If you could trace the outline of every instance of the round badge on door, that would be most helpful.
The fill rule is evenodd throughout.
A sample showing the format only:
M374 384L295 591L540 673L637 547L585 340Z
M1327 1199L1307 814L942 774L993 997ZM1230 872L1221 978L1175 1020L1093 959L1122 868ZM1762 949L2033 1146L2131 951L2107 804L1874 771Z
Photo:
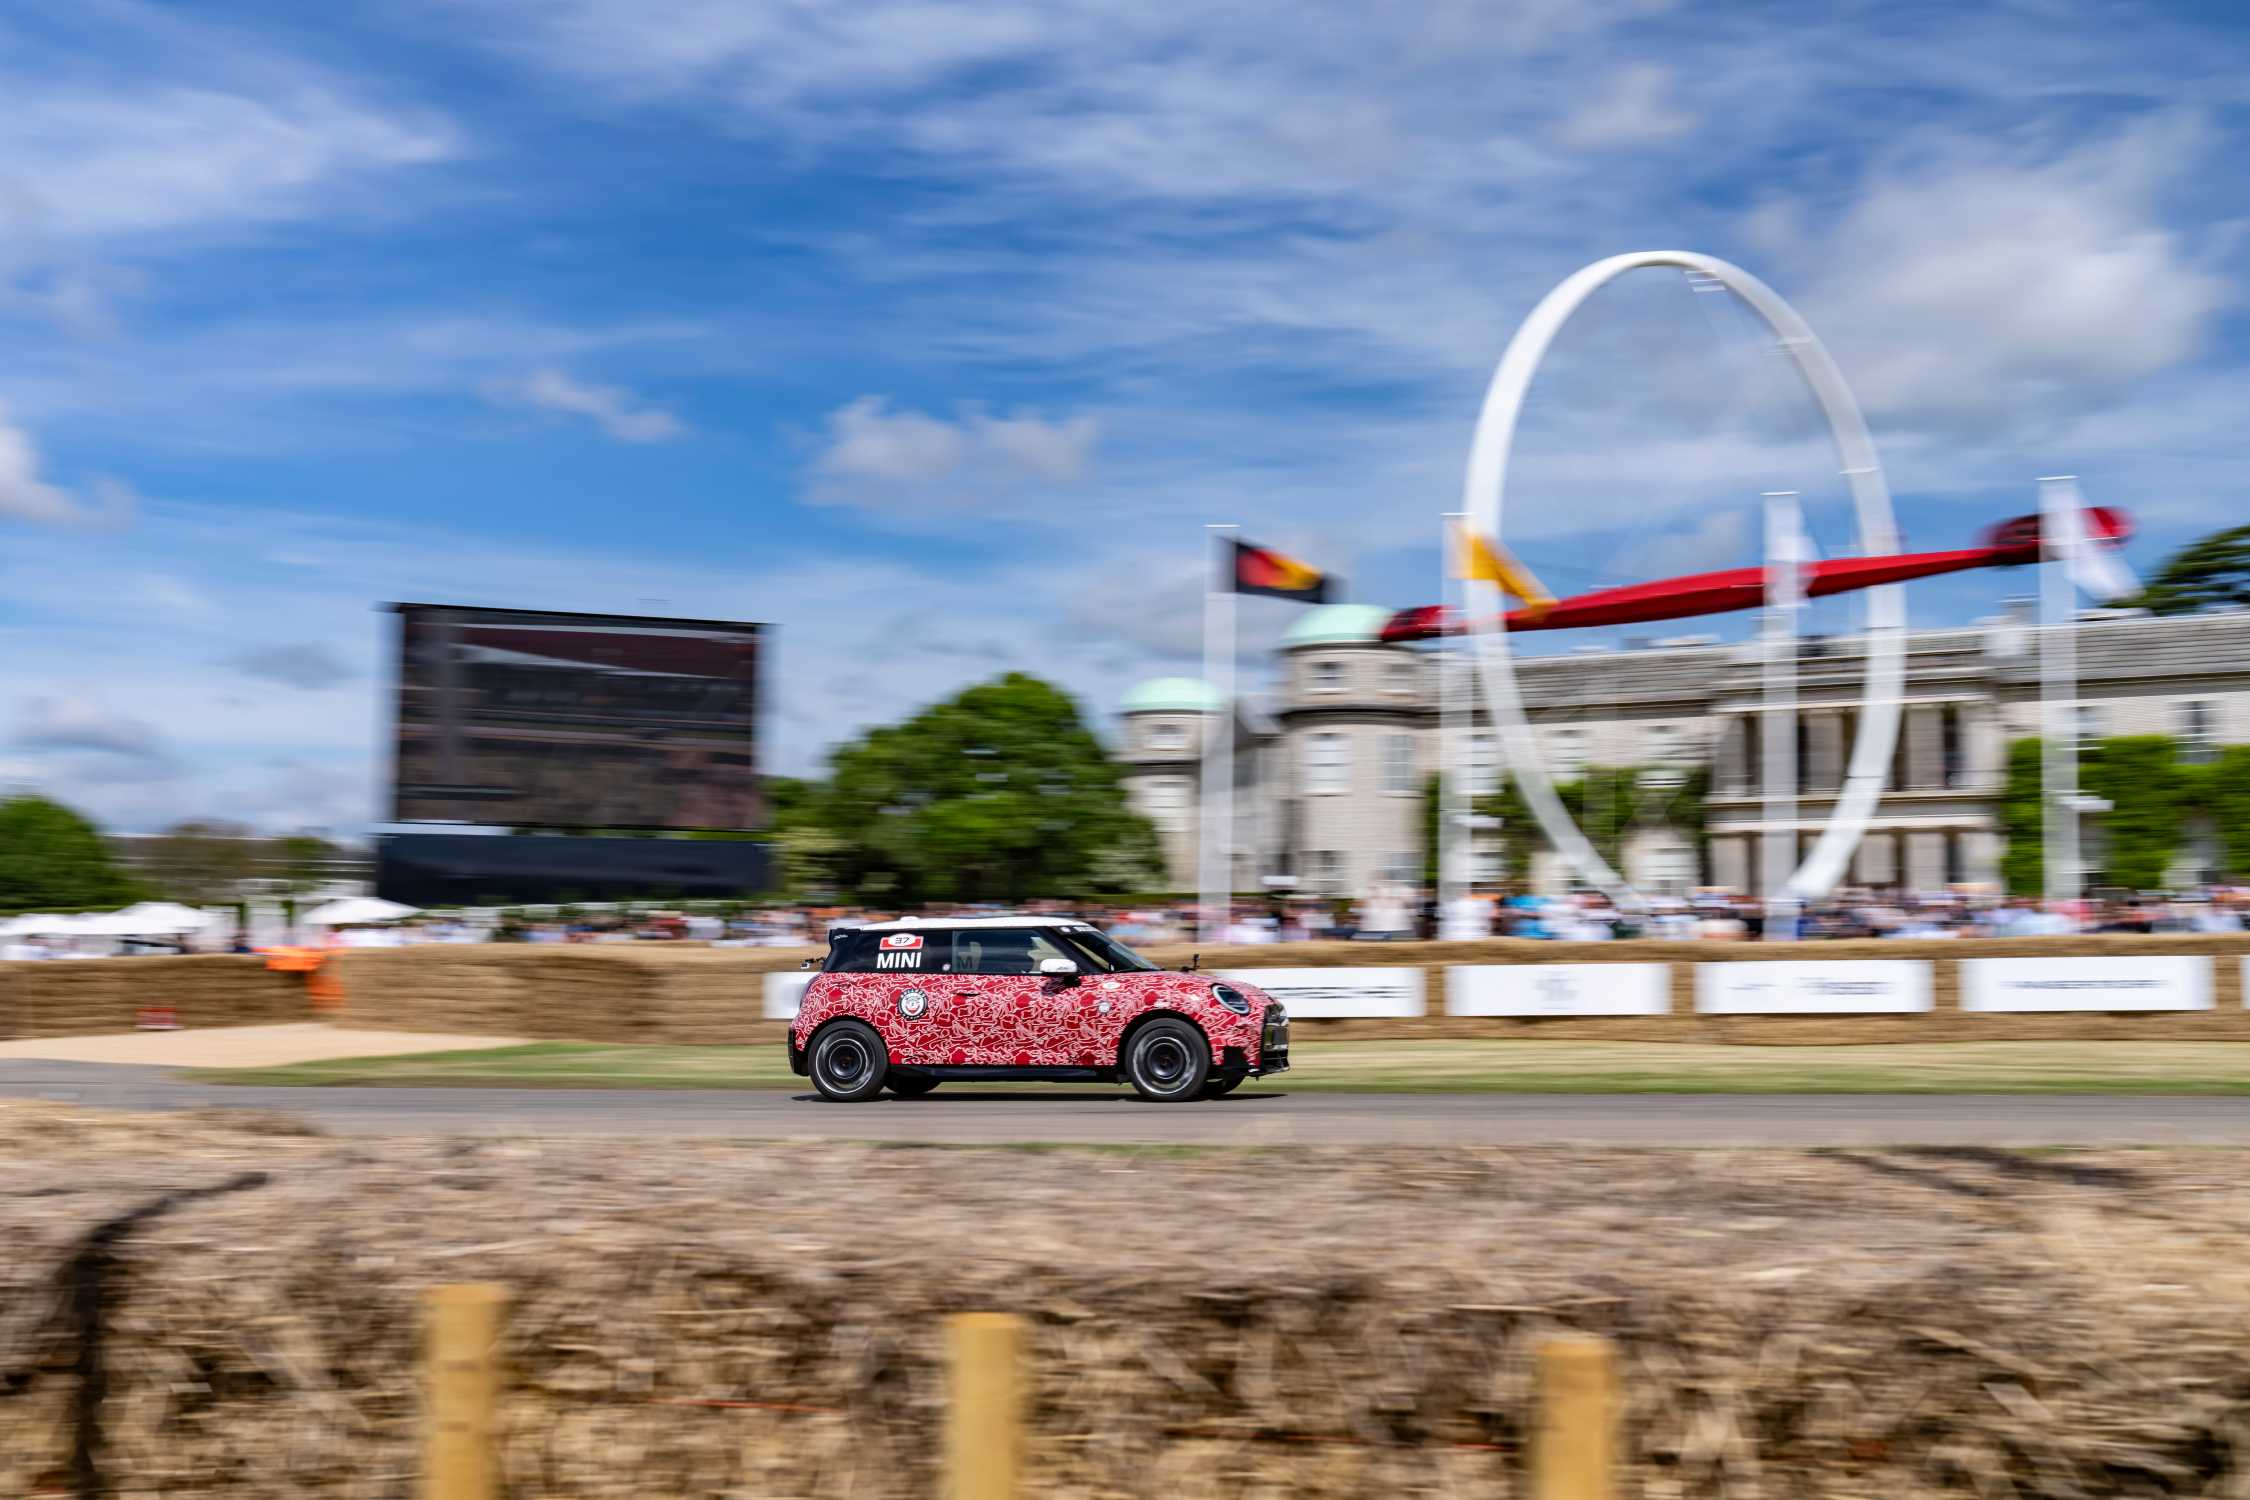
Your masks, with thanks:
M905 990L898 998L897 1007L901 1016L907 1019L919 1019L926 1011L927 997L924 991L918 988Z

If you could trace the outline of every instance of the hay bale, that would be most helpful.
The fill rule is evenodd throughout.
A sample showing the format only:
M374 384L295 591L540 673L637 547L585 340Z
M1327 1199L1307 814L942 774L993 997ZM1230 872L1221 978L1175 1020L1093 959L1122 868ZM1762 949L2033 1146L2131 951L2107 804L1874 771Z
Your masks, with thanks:
M0 1038L27 1038L113 1033L133 1030L138 1012L155 1006L172 1008L179 1026L193 1028L270 1024L309 1019L310 1011L302 976L272 972L257 956L185 955L0 965Z
M67 1347L41 1313L56 1268L91 1226L156 1192L261 1168L266 1186L187 1204L124 1239L110 1291L104 1476L121 1494L408 1496L418 1449L417 1296L427 1284L491 1278L513 1288L505 1446L510 1494L622 1499L653 1494L922 1496L938 1490L941 1318L963 1308L1014 1308L1033 1320L1028 1495L1183 1496L1507 1493L1520 1480L1534 1340L1553 1329L1596 1330L1623 1347L1628 1494L1745 1495L2238 1493L2250 1476L2250 1281L2237 1252L2250 1228L2250 1189L2231 1152L2009 1153L1996 1152L1268 1151L1191 1156L586 1141L335 1141L21 1105L1 1106L0 1493L26 1494L66 1444Z
M1900 1041L2047 1040L2250 1041L2250 1013L2242 1005L2241 960L2250 953L2250 937L2186 936L1781 943L1656 942L1570 943L1501 939L1440 943L1326 942L1196 950L1191 944L1150 949L1159 963L1182 965L1199 951L1203 968L1413 966L1422 968L1433 1007L1441 1007L1446 966L1657 961L1672 965L1673 1013L1660 1017L1426 1018L1302 1023L1306 1039L1475 1037L1570 1040L1717 1042L1763 1045L1858 1045ZM611 945L457 945L344 951L336 959L352 1026L601 1041L688 1044L763 1043L779 1035L762 1017L763 977L819 955L814 949L724 949L672 944ZM1971 1015L1958 1010L1958 960L1986 956L2119 954L2210 954L2216 973L2213 1010L2181 1013ZM1824 1016L1701 1016L1694 1011L1694 966L1702 962L1864 958L1932 960L1935 1010L1925 1015Z

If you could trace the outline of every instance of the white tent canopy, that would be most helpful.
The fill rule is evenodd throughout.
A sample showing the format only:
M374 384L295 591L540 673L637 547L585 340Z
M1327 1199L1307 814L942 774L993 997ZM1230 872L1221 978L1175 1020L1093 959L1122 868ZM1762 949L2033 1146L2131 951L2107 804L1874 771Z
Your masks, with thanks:
M327 903L302 914L299 919L302 923L317 926L356 925L394 921L419 914L419 908L371 897L350 897Z
M125 935L142 936L170 936L202 931L220 920L212 914L174 902L142 902L115 913L111 919L120 925L109 929Z
M135 937L175 936L203 930L219 919L209 914L176 903L148 902L114 912L99 912L71 915L31 914L0 922L0 937L57 936L102 936Z

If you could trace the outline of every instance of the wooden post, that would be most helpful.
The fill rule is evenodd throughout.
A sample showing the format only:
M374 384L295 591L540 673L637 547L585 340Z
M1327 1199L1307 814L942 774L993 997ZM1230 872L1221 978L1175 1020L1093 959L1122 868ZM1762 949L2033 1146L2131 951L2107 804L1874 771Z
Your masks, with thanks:
M1533 1500L1611 1500L1615 1493L1616 1433L1618 1405L1613 1345L1607 1339L1584 1335L1560 1335L1543 1340L1535 1352L1538 1395L1537 1423L1532 1448Z
M426 1333L425 1500L497 1500L500 1490L495 1435L495 1411L500 1384L498 1348L507 1290L495 1284L475 1283L438 1286L425 1293Z
M983 1313L953 1316L948 1323L950 1386L946 1434L947 1500L1015 1500L1021 1451L1023 1321L1014 1315Z

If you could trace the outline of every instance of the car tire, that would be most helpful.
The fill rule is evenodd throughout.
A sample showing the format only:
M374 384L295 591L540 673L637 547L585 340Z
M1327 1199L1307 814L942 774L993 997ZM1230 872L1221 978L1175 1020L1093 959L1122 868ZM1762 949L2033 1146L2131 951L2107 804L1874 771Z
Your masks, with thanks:
M862 1102L873 1097L883 1089L888 1069L886 1044L872 1026L858 1019L843 1019L824 1027L814 1038L808 1056L809 1074L820 1096L832 1102Z
M1210 1071L1210 1045L1203 1033L1191 1023L1174 1017L1163 1017L1139 1027L1127 1040L1120 1070L1143 1099L1155 1102L1182 1102L1201 1096Z
M896 1096L903 1098L915 1098L928 1094L938 1086L940 1080L924 1075L900 1072L895 1070L887 1076L886 1085Z
M1244 1074L1234 1074L1225 1076L1214 1076L1207 1081L1201 1097L1211 1099L1222 1097L1232 1092L1244 1082L1248 1075Z

